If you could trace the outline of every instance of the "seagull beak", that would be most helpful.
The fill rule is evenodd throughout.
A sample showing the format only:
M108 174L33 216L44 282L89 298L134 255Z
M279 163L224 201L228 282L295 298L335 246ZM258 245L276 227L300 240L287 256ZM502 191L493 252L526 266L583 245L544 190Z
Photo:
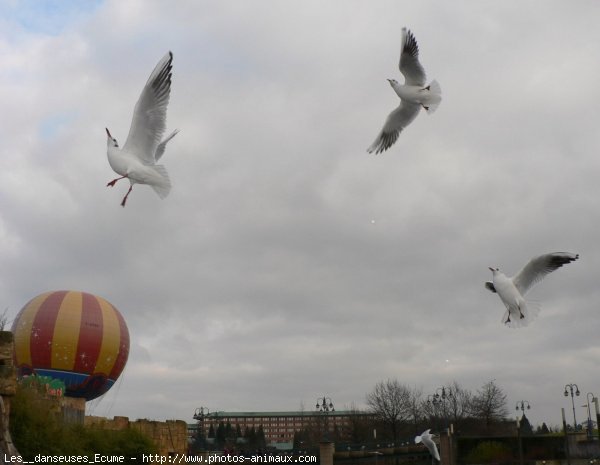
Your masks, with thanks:
M108 137L112 138L112 137L108 129L106 128L105 127L106 132L108 136Z
M495 269L491 267L488 267L490 271L493 271L491 272L495 271Z

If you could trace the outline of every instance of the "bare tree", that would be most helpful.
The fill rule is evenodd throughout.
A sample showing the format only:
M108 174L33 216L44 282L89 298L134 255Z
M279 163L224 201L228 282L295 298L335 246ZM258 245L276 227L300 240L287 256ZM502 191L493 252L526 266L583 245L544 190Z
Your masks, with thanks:
M6 307L2 313L0 315L0 331L4 331L6 326L8 322L8 307Z
M484 421L487 429L494 422L504 420L508 415L506 395L501 388L497 386L495 380L491 380L482 386L474 397L472 404L473 408L472 415Z
M412 432L416 435L419 434L418 427L424 415L422 407L423 403L422 397L423 393L422 388L413 388L410 392L409 407L413 430Z
M376 418L389 428L392 434L394 441L398 439L398 432L400 425L410 419L413 412L412 408L413 402L412 403L413 394L411 389L395 380L388 379L387 381L382 381L377 384L372 392L367 395L367 403Z
M448 398L446 404L447 416L451 422L456 423L469 417L471 413L473 400L473 395L471 391L464 388L457 382L453 381L450 385L450 389L453 395Z
M456 423L468 417L472 409L471 404L473 396L472 393L461 386L455 381L444 385L444 396L434 395L429 395L421 404L423 414L432 424L435 430L439 427L449 427L450 423Z

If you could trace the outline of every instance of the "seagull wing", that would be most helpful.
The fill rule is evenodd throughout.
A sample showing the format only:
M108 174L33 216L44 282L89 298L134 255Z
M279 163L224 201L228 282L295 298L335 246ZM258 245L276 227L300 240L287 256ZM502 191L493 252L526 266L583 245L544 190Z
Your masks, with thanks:
M580 255L566 252L558 252L541 255L530 260L512 279L515 286L519 291L523 295L535 284L543 279L546 275L567 264L578 259Z
M405 85L424 86L426 82L426 75L424 70L418 59L419 49L415 38L411 31L404 28L402 30L402 41L399 65L400 72L405 76Z
M426 446L432 456L438 461L440 461L440 459L439 452L435 443L432 439L428 437L428 438L424 439L423 442Z
M440 461L440 457L435 443L433 440L433 435L430 434L430 428L422 433L420 437L422 442L427 448L432 456L437 460Z
M390 148L397 140L401 131L417 117L421 107L419 104L413 104L402 100L400 105L388 115L383 127L375 140L367 150L370 154L374 152L378 154Z
M157 161L161 158L164 153L166 148L166 144L179 132L179 130L175 130L157 146L155 157L156 162Z
M147 164L154 164L156 150L165 131L166 125L166 113L170 95L173 54L169 51L155 67L146 84L135 106L131 127L123 149L138 156Z

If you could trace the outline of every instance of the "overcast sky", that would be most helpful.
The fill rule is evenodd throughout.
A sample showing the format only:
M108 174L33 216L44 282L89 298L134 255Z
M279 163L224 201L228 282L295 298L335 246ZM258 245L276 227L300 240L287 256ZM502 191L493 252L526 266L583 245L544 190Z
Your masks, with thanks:
M506 393L512 416L517 401L529 400L531 422L559 425L561 407L572 424L571 399L563 396L565 383L577 383L583 395L576 402L578 422L586 418L585 393L600 394L599 306L600 90L600 4L596 1L326 1L153 1L42 2L6 1L0 7L0 152L0 291L11 318L33 297L45 291L67 289L87 291L105 297L121 311L129 327L132 349L122 378L102 400L88 403L88 414L191 421L195 407L234 411L313 409L318 396L330 396L336 407L365 406L365 396L378 381L393 377L428 394L453 380L474 391L493 378ZM124 209L119 204L129 185L105 186L115 176L106 160L106 126L122 145L126 138L134 105L152 69L169 49L173 52L173 83L166 130L181 129L162 159L174 184L170 196L161 201L149 187L136 185ZM420 114L389 151L377 156L365 153L398 100L386 78L402 80L397 67L402 26L413 30L428 77L440 82L444 99L435 115ZM493 265L512 275L532 256L553 251L579 252L580 260L551 274L527 296L542 303L541 315L527 328L509 329L500 322L505 308L497 296L483 288Z

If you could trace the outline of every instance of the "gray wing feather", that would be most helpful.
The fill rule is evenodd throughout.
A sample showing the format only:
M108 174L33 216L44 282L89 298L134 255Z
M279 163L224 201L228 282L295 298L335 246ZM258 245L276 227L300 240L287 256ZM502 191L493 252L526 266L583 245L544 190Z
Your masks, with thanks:
M416 118L420 110L421 105L409 103L402 100L400 105L388 115L383 127L379 134L371 146L366 150L370 153L374 152L378 154L390 148L397 140L401 131Z
M546 275L567 264L578 259L580 255L566 252L559 252L541 255L533 258L512 278L514 284L522 296L534 285L543 279Z
M424 70L419 61L419 49L415 38L411 31L404 28L402 30L402 42L399 66L400 71L405 77L406 85L424 86L426 82L426 75Z
M166 128L166 114L170 96L173 54L169 51L156 66L150 76L136 104L128 137L122 149L135 153L141 157L145 163L151 164L155 163L155 153Z

